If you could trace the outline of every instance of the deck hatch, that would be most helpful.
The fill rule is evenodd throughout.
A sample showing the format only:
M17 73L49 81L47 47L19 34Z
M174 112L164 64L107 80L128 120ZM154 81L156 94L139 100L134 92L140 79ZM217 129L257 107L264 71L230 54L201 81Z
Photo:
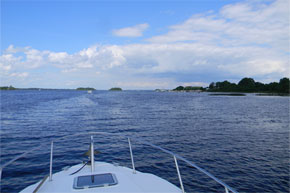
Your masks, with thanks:
M103 174L96 174L92 175L80 176L74 178L74 189L80 189L87 188L100 187L116 185L118 183L115 175L111 173L105 173Z

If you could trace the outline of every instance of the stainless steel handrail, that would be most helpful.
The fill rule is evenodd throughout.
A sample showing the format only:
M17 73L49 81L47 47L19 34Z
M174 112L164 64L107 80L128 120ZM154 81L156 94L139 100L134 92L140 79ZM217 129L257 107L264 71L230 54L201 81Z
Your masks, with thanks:
M52 181L52 171L53 157L53 141L51 141L51 145L50 158L50 166L49 177L49 181Z
M174 159L175 163L178 176L181 188L182 192L183 193L185 193L182 180L179 169L178 163L176 158L174 155Z
M33 193L37 193L38 191L44 183L49 176L45 176L42 180L34 190Z
M130 139L134 139L136 141L149 146L154 147L152 148L158 149L166 153L171 155L176 158L183 161L189 165L195 168L209 177L218 183L225 188L225 191L228 192L228 190L234 193L238 193L238 192L222 181L210 173L188 160L179 155L174 153L159 146L155 145L143 140L132 137L130 137ZM118 134L105 132L89 132L85 133L80 133L71 135L67 135L54 140L53 141L55 142L60 141L67 138L72 137L84 135L96 135L96 134L116 136L126 138L128 139L128 136L122 134ZM0 167L0 183L2 179L2 173L3 169L15 161L25 156L29 153L33 151L37 150L45 146L47 146L47 144L43 144L39 146L28 151L23 153L23 154L16 156L16 157Z
M130 153L131 160L133 172L133 174L137 174L136 173L135 167L133 154L132 149L130 138L128 136L128 142Z

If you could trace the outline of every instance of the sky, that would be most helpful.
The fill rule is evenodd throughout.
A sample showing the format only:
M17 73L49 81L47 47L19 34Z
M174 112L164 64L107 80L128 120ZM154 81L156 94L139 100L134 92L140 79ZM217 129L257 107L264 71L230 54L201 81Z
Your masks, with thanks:
M13 86L19 88L37 87L42 88L64 88L93 87L97 89L108 89L112 87L120 87L124 89L137 89L141 90L161 88L170 89L180 86L207 86L212 82L222 81L226 80L237 83L244 77L250 77L258 81L266 83L277 81L284 77L290 77L289 58L290 54L289 41L289 0L250 0L246 1L230 0L149 0L145 1L137 0L109 0L105 1L97 0L29 0L1 0L1 43L0 66L0 86Z

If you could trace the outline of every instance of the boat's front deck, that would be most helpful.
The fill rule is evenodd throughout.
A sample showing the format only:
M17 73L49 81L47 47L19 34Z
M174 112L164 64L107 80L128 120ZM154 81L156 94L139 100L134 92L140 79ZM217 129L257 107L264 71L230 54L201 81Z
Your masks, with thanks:
M131 169L124 167L103 162L95 162L95 170L92 174L91 167L87 165L81 170L77 173L70 175L79 169L83 166L82 164L76 165L69 168L60 172L56 173L52 176L52 182L47 178L44 182L40 187L37 192L134 192L139 193L144 192L153 192L180 193L181 191L179 188L165 180L152 174L139 172L137 170L135 175ZM83 176L95 174L106 174L108 173L115 175L117 181L117 185L108 185L97 187L78 189L74 189L74 182L75 178L79 176ZM28 192L34 192L40 182L25 188L21 193Z

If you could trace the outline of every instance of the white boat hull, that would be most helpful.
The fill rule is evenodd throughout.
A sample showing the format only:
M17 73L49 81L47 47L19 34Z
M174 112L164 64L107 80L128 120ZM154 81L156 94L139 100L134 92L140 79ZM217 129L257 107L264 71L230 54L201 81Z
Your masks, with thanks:
M148 193L146 192L180 193L182 190L169 182L159 177L152 174L139 172L133 173L133 170L129 168L111 164L103 162L95 162L95 170L92 174L91 167L87 165L81 170L75 174L69 175L80 169L84 164L79 164L71 167L66 170L53 174L51 181L47 178L40 187L37 192L79 192L119 192L123 192ZM104 174L106 173L111 173L115 175L117 179L118 183L115 185L98 187L79 189L74 189L74 179L78 176L82 176L96 174ZM28 187L21 191L21 193L30 193L35 191L35 190L41 182L39 182Z

